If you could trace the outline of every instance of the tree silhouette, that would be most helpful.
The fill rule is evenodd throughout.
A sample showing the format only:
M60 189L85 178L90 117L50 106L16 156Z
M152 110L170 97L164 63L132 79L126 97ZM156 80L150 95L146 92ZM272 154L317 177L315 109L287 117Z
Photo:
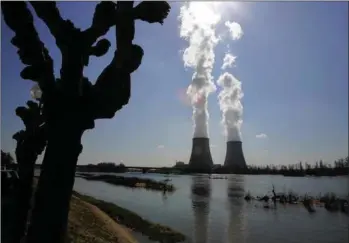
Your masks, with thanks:
M40 100L42 104L42 115L45 122L47 140L47 144L35 198L35 202L28 231L27 242L63 242L66 231L70 197L71 197L78 157L82 150L81 138L85 130L94 128L94 120L99 119L112 118L118 110L128 103L130 97L131 79L130 74L139 68L143 55L143 50L140 46L133 44L135 28L134 21L138 19L152 23L162 23L169 13L170 7L167 2L142 2L135 7L133 1L116 3L107 1L100 2L96 6L91 26L85 30L80 30L69 20L64 20L61 16L55 2L42 2L32 1L31 4L36 14L46 25L53 36L62 55L62 62L59 79L55 79L53 69L53 61L44 45L40 40L37 32L33 24L33 17L27 6L27 2L2 2L1 6L5 22L16 34L10 42L18 48L18 54L23 64L27 65L20 74L22 78L37 82L42 92ZM88 65L90 56L103 56L109 50L110 42L106 39L101 39L94 45L97 40L108 32L110 28L115 26L116 33L116 49L112 61L103 71L93 85L83 74L84 67Z
M12 164L14 164L14 159L10 153L6 152L5 153L2 149L1 152L1 165L4 166L8 166Z
M14 218L14 223L11 234L11 242L19 242L24 235L27 223L28 212L30 207L30 201L32 193L32 188L34 172L34 168L37 158L43 151L46 145L46 133L44 121L41 112L40 104L32 101L27 101L27 107L18 107L16 110L16 115L20 117L25 126L25 129L18 132L13 135L13 138L17 141L16 150L15 150L18 166L19 183L16 192L15 210L13 220Z

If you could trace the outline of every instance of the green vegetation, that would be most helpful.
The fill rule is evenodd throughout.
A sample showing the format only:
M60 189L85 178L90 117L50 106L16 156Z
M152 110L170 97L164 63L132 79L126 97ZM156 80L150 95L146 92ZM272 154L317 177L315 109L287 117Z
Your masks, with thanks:
M80 194L74 191L73 195L87 202L96 206L114 220L119 223L125 226L143 234L149 237L149 239L156 241L170 243L181 242L185 240L185 236L180 233L175 231L168 227L153 223L144 219L136 214L126 209L120 207L114 204L99 200L92 197Z
M109 175L91 175L87 176L85 172L82 177L85 179L90 180L102 181L115 185L119 185L134 188L145 188L145 189L161 191L172 192L176 189L175 188L172 184L168 184L165 182L161 182L149 179L134 177L128 177Z
M255 200L265 202L269 202L270 200L275 203L286 204L302 204L310 212L315 212L314 206L323 207L327 210L333 212L340 211L344 213L349 215L349 193L346 198L342 198L338 197L335 193L327 193L324 195L312 196L307 194L303 196L300 196L295 193L290 191L289 193L273 193L273 196L269 196L267 195L254 197L249 192L245 195L244 199L247 201Z
M244 174L259 175L264 174L273 175L296 176L307 176L305 175L314 176L334 176L349 175L349 156L336 160L331 164L326 163L321 160L312 165L306 162L300 162L296 164L284 165L273 165L259 166L249 165L247 169L243 169L233 168L231 169L223 167L219 167L213 170L212 173L223 174L235 173L236 174Z

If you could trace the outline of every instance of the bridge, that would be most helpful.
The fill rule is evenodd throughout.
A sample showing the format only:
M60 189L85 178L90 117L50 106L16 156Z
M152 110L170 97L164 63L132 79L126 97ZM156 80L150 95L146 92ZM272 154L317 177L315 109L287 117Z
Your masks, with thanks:
M154 167L148 166L144 167L140 166L125 166L124 168L128 170L140 170L144 173L145 173L152 170L155 171L171 171L175 169L171 167Z
M127 170L125 171L130 171L134 170L141 171L144 173L146 173L150 171L156 171L169 172L175 170L176 170L176 168L170 167L162 167L144 166L126 166L122 167L115 167L120 169L121 168ZM84 171L86 172L101 171L101 169L106 169L107 172L109 170L105 168L100 168L99 166L95 165L77 165L76 170L79 171L83 172ZM40 169L41 165L42 164L35 164L35 169ZM111 173L112 171L116 168L111 168Z

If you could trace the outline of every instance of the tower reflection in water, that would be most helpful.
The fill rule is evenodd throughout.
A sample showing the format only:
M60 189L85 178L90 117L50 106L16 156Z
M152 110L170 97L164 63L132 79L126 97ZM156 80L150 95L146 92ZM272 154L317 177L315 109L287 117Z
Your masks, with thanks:
M227 238L226 243L241 243L246 242L246 220L244 204L244 197L245 193L244 184L244 177L239 175L232 175L229 177L228 184L227 197L228 203L229 217L227 233Z
M206 176L193 176L192 179L191 195L193 214L194 212L194 228L193 237L194 243L205 243L210 242L207 240L208 236L208 228L209 204L211 193L211 183L210 179Z

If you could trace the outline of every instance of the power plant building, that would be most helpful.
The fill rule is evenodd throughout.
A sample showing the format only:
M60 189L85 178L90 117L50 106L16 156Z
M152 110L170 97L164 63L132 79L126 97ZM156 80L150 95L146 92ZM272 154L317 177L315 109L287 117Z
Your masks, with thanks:
M210 150L209 142L209 138L205 138L201 137L202 138L193 138L193 141L192 150L189 162L189 166L191 169L200 170L210 170L213 166L213 162Z
M228 141L227 143L226 158L225 156L224 167L225 167L233 169L246 169L247 167L242 148L242 142L240 141Z

